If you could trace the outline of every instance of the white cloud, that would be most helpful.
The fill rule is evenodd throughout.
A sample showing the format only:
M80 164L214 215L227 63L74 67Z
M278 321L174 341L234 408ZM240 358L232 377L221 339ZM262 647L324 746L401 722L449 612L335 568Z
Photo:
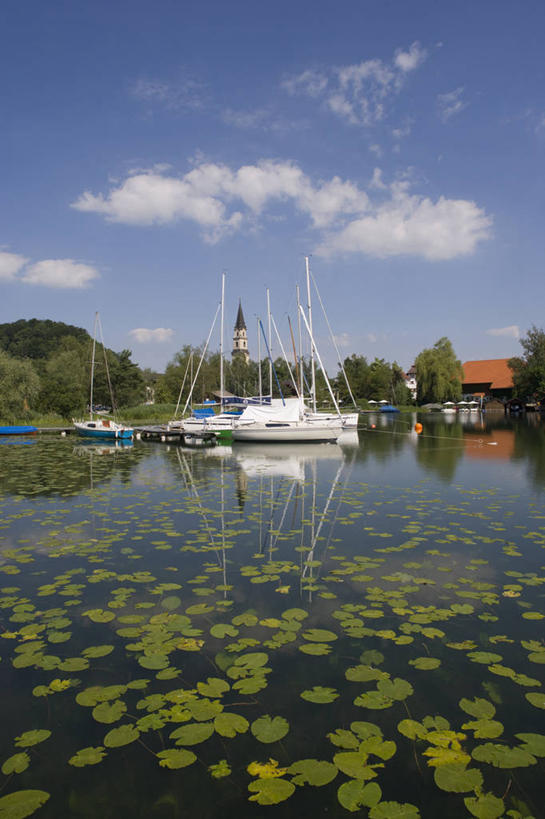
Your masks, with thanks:
M407 51L397 50L391 62L386 62L378 58L366 60L356 64L332 68L326 73L309 70L283 81L282 87L292 95L299 94L322 99L326 108L352 125L369 126L373 125L385 118L387 101L400 91L408 73L414 70L423 63L427 55L425 50L415 41Z
M379 172L375 172L368 191L379 189L379 201L374 202L366 192L353 183L337 177L313 182L294 162L263 160L254 165L245 165L234 171L224 165L202 162L182 177L167 176L154 170L130 176L107 194L84 193L73 205L78 210L101 214L111 221L135 225L148 225L188 220L195 222L203 231L205 240L212 242L265 216L267 207L279 203L290 205L299 213L309 218L314 229L325 231L319 251L323 254L358 252L380 257L408 254L435 260L449 259L472 252L479 241L489 238L491 219L474 202L441 197L435 202L422 196L409 193L409 180L386 186Z
M501 328L492 328L485 331L487 335L495 336L510 337L518 339L520 335L519 325L511 325Z
M374 333L371 332L366 334L366 339L371 343L376 343L378 340L378 336Z
M312 70L307 70L293 77L287 78L281 83L281 87L291 95L302 93L312 97L317 97L324 91L328 83L328 79L325 74Z
M427 54L426 50L421 48L420 44L416 40L411 46L408 51L399 50L396 52L394 62L397 68L404 72L408 72L413 70L423 63L426 58Z
M172 337L174 333L174 330L169 328L158 328L154 329L142 328L135 328L128 333L137 343L161 343L169 341Z
M337 347L342 348L346 348L351 345L351 341L349 336L346 332L339 335L334 335L333 337Z
M144 102L158 104L170 110L192 109L197 110L203 107L205 88L201 82L190 75L183 74L180 78L172 82L159 81L145 78L138 79L129 90L132 96Z
M323 255L351 252L362 253L381 258L402 255L421 256L432 261L446 260L472 253L478 242L489 238L492 221L474 202L463 200L450 200L441 196L436 202L418 195L409 195L407 183L397 183L391 186L391 198L375 207L372 212L352 221L341 230L330 234L317 251Z
M439 110L439 116L442 122L446 122L453 116L458 114L467 107L468 103L461 99L464 89L463 85L450 92L438 95L437 99Z
M91 281L99 276L98 271L92 266L80 263L70 259L54 259L40 261L25 268L20 280L28 284L37 285L61 289L79 289L87 287Z
M28 260L21 255L0 250L0 280L6 281L15 279L16 275L24 266Z

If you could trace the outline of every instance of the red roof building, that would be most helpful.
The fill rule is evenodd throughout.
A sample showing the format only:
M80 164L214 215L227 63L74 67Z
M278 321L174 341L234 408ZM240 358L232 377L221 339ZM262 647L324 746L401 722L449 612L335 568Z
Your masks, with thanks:
M478 396L490 396L508 398L512 397L513 383L513 374L508 365L509 359L492 359L486 360L467 361L463 363L463 375L462 390L464 394L472 394Z

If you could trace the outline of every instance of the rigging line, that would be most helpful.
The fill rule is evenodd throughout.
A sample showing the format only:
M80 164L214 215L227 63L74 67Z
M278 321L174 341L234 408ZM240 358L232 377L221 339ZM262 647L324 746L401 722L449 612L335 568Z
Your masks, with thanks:
M291 380L297 394L299 398L300 397L298 388L295 380L293 374L292 370L287 357L279 334L276 323L271 312L271 321L277 337L286 365L287 365Z
M174 419L176 419L180 404L186 379L189 369L193 354L192 352L191 352L187 362L186 369L184 375L177 402L174 414Z
M284 507L283 513L277 528L277 533L275 538L271 545L271 549L275 547L281 532L284 522L289 504L297 481L293 481L290 488Z
M265 333L261 320L259 318L259 323L265 344L271 367L271 372L274 372L276 382L282 401L282 402L285 407L285 402L276 371L274 365ZM272 387L270 391L272 402Z
M329 331L338 359L338 363L341 368L353 405L358 410L359 410L352 392L348 379L334 335L327 316L315 278L309 268L310 275L313 282Z
M182 412L182 416L185 415L189 402L192 398L193 390L197 380L210 340L217 318L221 306L221 302L217 308L201 357L199 363L197 370L192 382L189 395Z
M106 349L104 343L103 335L102 326L98 312L96 314L96 319L99 331L100 331L100 337L103 350L104 360L105 364L105 368L112 406L112 413L115 419L117 408L115 402L113 391L108 364L107 357Z
M344 462L342 462L338 469L334 479L325 505L320 517L320 521L311 541L311 549L308 555L305 567L302 576L304 578L307 572L308 564L308 560L313 558L314 553L317 542L324 522L335 490L341 474L344 468Z

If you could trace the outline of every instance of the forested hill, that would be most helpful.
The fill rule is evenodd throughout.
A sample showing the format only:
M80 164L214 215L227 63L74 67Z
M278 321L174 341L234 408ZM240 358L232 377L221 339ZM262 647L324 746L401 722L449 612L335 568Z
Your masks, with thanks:
M0 324L0 348L15 358L46 359L57 350L61 339L69 336L81 342L89 341L90 337L87 331L78 327L50 320L31 319L27 320L21 319L15 322Z

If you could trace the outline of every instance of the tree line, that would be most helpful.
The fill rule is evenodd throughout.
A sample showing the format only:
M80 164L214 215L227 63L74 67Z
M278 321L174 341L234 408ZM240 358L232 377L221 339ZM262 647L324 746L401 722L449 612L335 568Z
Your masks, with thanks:
M31 319L0 325L0 421L5 423L32 413L53 413L67 419L87 411L89 399L92 339L85 330L58 322ZM132 360L129 349L117 353L97 343L95 358L94 403L111 406L109 377L118 409L143 403L151 393L157 403L186 404L193 384L192 401L198 403L217 395L220 387L220 352L208 351L202 356L203 347L184 345L167 365L163 374L139 368ZM337 399L345 406L351 403L351 393L356 402L386 400L397 405L436 403L461 400L463 372L450 340L444 336L430 348L422 350L414 361L418 395L413 399L406 385L404 373L398 363L379 358L369 361L362 355L353 354L347 357L330 382ZM513 372L514 395L524 399L545 400L545 332L533 326L521 340L522 355L508 361ZM269 366L267 360L246 362L241 355L224 361L224 389L235 395L256 395L269 392ZM296 367L279 358L274 361L273 396L296 394L299 376L294 373ZM324 376L318 370L316 378L316 396L319 404L331 402ZM303 362L304 391L308 396L311 381L310 362L306 357Z

